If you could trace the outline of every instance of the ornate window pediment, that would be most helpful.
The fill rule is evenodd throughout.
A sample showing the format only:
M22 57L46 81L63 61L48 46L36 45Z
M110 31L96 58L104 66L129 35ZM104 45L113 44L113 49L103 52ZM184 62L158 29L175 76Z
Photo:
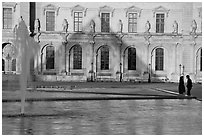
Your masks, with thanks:
M43 8L43 13L45 16L45 12L48 11L55 11L55 13L58 17L60 7L57 7L51 4L49 4Z
M77 5L72 8L71 9L71 16L73 16L73 13L76 12L83 12L84 16L86 16L86 14L87 8L83 7L79 5Z
M155 17L155 14L158 13L165 13L167 18L170 10L165 8L166 7L160 6L158 7L157 7L151 11L153 11L153 17Z
M16 7L17 3L15 2L3 2L2 5L3 8L12 8L14 13L16 11Z
M138 13L139 18L141 15L141 11L143 10L139 8L134 6L132 6L130 7L124 10L126 10L126 18L129 12L130 13L134 12Z
M111 13L112 18L113 16L113 14L115 9L106 5L104 6L99 8L99 11L98 16L100 17L102 12L103 14L104 12L107 13Z

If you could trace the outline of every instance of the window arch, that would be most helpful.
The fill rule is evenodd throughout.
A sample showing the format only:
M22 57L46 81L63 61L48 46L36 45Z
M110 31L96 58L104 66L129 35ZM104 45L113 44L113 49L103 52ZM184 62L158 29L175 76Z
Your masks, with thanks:
M55 51L53 46L47 46L46 49L46 68L47 70L52 69L54 69L55 59Z
M6 60L2 59L2 71L5 71L5 61Z
M73 69L82 69L82 49L80 45L75 45L73 48Z
M131 47L132 48L128 48L128 70L136 70L136 49Z
M155 70L163 70L164 68L164 49L162 48L157 48L155 52L156 56L155 57Z
M101 46L101 70L109 70L109 48L107 46L103 46L102 48Z
M16 71L16 59L13 59L12 62L12 71Z

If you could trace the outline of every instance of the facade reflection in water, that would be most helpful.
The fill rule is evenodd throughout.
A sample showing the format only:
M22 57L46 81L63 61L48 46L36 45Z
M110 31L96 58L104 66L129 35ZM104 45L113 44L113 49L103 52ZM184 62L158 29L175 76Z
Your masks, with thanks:
M156 135L163 134L202 134L202 110L201 112L202 104L195 100L123 100L111 101L105 100L107 101L84 101L62 102L35 102L26 104L26 112L30 114L35 114L34 116L26 117L17 117L11 118L3 117L2 120L3 124L2 133L5 134L68 134L72 135L81 134L85 135L90 134L101 135L107 134L111 135L116 134L129 134L127 135L136 134L152 134ZM15 109L19 109L20 106L19 103L7 103L3 105L3 113L16 113ZM4 108L8 108L9 106L10 110L4 110Z

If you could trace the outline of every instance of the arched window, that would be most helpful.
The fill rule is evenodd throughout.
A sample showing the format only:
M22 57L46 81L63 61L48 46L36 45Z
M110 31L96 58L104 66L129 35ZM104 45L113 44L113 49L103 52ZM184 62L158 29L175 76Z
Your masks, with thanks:
M80 45L77 45L73 47L73 69L82 69L82 49Z
M16 71L16 59L13 59L12 62L12 71Z
M136 70L136 49L134 48L128 48L128 70Z
M5 71L5 61L6 60L2 59L2 71Z
M155 63L155 70L163 70L164 62L164 50L161 48L157 48L156 50Z
M105 46L103 47L101 47L101 70L108 70L109 68L109 48Z
M200 51L200 71L202 71L202 48Z
M55 58L55 54L54 47L52 46L47 46L46 49L46 69L54 69L54 65L55 61L54 62Z

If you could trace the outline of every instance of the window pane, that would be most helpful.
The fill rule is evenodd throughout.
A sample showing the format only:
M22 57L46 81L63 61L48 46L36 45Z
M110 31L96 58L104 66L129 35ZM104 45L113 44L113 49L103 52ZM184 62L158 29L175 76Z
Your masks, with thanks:
M6 29L11 29L12 27L12 8L3 8L3 28Z
M82 30L82 12L75 12L74 15L74 31L77 32L81 32Z
M3 58L2 61L2 71L5 71L5 62Z
M129 48L128 51L128 70L136 70L136 49L134 48Z
M202 71L202 48L200 51L200 71Z
M51 11L47 11L46 14L46 31L54 31L55 25L55 12Z
M164 50L161 48L157 48L156 50L155 63L155 70L163 70L164 56Z
M53 46L50 46L46 47L46 69L54 69L54 60L55 56L54 47Z
M81 46L77 45L78 46L74 46L73 51L73 69L82 69L82 50Z
M137 30L136 26L137 28L137 13L129 13L128 26L129 29L127 30L130 32L136 32Z
M16 59L13 59L12 62L12 71L16 71Z
M109 17L109 13L102 13L101 22L101 32L109 32L109 24L110 26Z
M164 14L156 14L156 33L164 33Z
M108 70L109 68L109 48L107 47L102 47L101 50L101 70Z

